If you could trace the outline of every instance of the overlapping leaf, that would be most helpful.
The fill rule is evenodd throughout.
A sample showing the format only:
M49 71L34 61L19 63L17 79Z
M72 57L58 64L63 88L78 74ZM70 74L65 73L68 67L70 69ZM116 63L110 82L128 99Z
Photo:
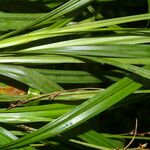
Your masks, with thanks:
M34 88L39 90L44 93L46 93L53 92L57 90L61 90L62 88L52 81L51 81L41 74L35 71L33 71L27 68L20 66L6 65L2 65L1 63L0 68L0 74L16 80L23 83L28 85Z
M98 94L84 103L79 106L70 112L50 123L43 127L37 131L31 134L17 140L16 141L3 146L0 148L7 149L14 148L26 145L46 138L56 136L56 135L64 132L80 124L94 116L110 107L114 104L118 102L136 90L141 87L141 84L137 83L130 79L126 77L119 81L102 92Z

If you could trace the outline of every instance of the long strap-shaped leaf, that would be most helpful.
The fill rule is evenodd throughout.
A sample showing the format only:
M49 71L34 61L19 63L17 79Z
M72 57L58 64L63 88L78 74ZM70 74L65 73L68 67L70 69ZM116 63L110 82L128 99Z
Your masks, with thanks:
M14 63L18 65L25 64L50 64L71 63L84 63L83 61L76 58L65 56L61 54L53 55L54 54L50 54L46 55L39 55L35 57L36 56L22 56L4 57L0 57L0 63L3 64L7 64ZM135 58L130 58L112 57L105 57L107 60L120 62L126 64L131 64L146 65L150 65L150 61L149 57L139 57L139 58L135 56ZM84 54L79 52L78 55L88 55L99 56L95 54L99 54L102 55L105 53L97 52L84 52ZM69 83L71 78L74 83L77 81L72 78L73 74L74 73L72 73L69 78L65 74L64 78L67 78L66 82ZM57 80L58 78L59 83L62 82L63 82L64 84L65 80L61 78L63 77L59 78L59 76L56 76ZM90 83L91 82L92 84L94 78L90 79L92 80L87 80L86 82ZM83 78L83 80L80 80L80 83L85 83L85 82L86 78ZM54 75L53 81L56 81ZM74 75L76 79L78 77ZM97 82L99 80L95 80L94 83L95 81ZM42 74L44 73L42 72L41 72ZM52 73L51 76L53 75ZM55 53L54 51L53 53Z
M0 148L4 150L5 149L12 149L18 147L19 147L44 139L55 136L68 130L82 123L96 115L102 112L118 102L136 90L139 89L142 85L136 82L135 82L129 78L125 77L116 83L106 89L87 101L83 103L76 108L66 114L62 116L50 123L40 129L29 135L23 137L18 140L2 146Z
M43 75L38 72L34 71L24 67L11 65L4 65L0 64L0 74L16 80L23 83L28 85L36 89L37 89L43 93L47 93L57 91L63 89L60 86L55 83L56 82L51 81Z
M1 127L0 128L0 145L2 145L8 143L17 139L18 139L18 138L7 130ZM17 150L35 150L35 148L30 147L26 147L24 148L20 148Z
M47 14L43 16L42 16L26 26L19 29L15 31L9 33L0 37L0 39L3 39L13 35L15 35L15 34L30 28L39 23L47 19L52 20L64 15L65 14L70 12L83 6L92 1L93 0L70 0L70 1L59 7Z
M74 43L72 44L77 44L74 46L64 46L63 43L66 43L64 42L60 42L56 43L50 44L34 47L27 49L19 51L19 52L24 53L47 53L45 54L52 53L52 52L56 54L56 53L73 54L87 55L96 56L115 57L150 57L150 46L145 44L141 45L122 44L106 44L100 45L98 42L98 45L81 45L82 43L78 42L79 43ZM85 41L87 42L91 39L90 38ZM79 46L75 46L78 44ZM67 40L66 45L67 45L67 41L69 43ZM87 43L83 43L84 44L86 44ZM62 44L62 47L61 45Z
M89 143L97 145L102 146L109 148L114 149L117 147L122 148L124 147L123 143L120 139L120 141L114 139L108 138L104 135L103 135L100 133L93 130L88 130L90 131L87 131L77 136L84 141L88 142Z
M133 65L121 63L122 62L112 60L105 58L92 57L88 56L82 56L80 57L84 58L94 61L102 63L104 63L118 67L132 72L148 79L150 79L150 70L145 68L139 67Z
M84 23L76 25L67 26L63 28L58 28L56 29L43 31L43 30L37 32L33 32L26 34L9 38L4 40L0 41L0 48L4 48L6 47L13 46L29 42L33 41L50 37L61 36L59 35L64 35L81 32L84 31L88 31L93 29L100 28L104 27L121 23L125 23L135 21L145 20L150 18L150 14L148 13L149 14L145 14L130 16L117 18L104 20L100 21L96 21L91 23ZM131 37L129 36L125 36L125 40L126 38L127 40L125 43L131 42L128 40L131 39L134 44L133 40L140 40L144 38L145 39L146 37L146 41L149 41L149 36L145 35L132 35ZM116 38L115 36L115 40L117 40ZM103 42L106 43L106 42L107 41Z

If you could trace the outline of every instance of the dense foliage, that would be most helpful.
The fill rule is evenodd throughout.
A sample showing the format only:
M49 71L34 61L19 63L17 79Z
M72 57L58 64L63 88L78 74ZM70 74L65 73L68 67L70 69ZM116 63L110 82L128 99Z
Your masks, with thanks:
M92 149L100 149L105 150L118 149L148 149L150 120L149 122L150 65L150 20L150 1L148 0L77 0L5 0L0 2L0 103L0 149L38 150L42 149L46 150L51 149L61 150Z

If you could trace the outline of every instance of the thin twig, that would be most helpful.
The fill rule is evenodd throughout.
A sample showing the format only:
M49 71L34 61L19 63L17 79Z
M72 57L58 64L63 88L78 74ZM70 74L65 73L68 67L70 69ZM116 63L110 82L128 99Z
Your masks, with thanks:
M133 142L137 134L137 132L138 120L136 118L135 128L133 137L126 147L125 146L124 150L128 150L127 149Z
M18 100L18 101L14 103L10 103L9 108L8 106L7 110L20 106L21 106L27 102L24 100Z
M22 105L34 100L35 100L47 97L51 100L53 100L53 99L61 94L65 93L66 92L71 92L81 90L97 90L101 88L90 88L86 87L88 88L80 88L65 90L59 91L51 93L39 95L31 98L27 100L19 100L15 103L11 103L9 107L9 108L6 109L11 109L19 106L23 106ZM100 89L103 90L105 89Z

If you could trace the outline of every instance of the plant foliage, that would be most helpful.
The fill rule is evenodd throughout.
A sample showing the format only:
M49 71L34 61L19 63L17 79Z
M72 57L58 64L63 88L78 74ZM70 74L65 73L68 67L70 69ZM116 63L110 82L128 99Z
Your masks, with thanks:
M108 0L65 0L61 1L47 0L37 1L39 0L6 0L0 2L0 105L0 149L6 150L13 149L25 150L56 149L63 149L67 150L74 149L98 149L102 150L121 149L145 149L149 147L149 125L148 119L149 107L150 51L149 23L150 15L150 0L141 1L137 0L132 1Z

